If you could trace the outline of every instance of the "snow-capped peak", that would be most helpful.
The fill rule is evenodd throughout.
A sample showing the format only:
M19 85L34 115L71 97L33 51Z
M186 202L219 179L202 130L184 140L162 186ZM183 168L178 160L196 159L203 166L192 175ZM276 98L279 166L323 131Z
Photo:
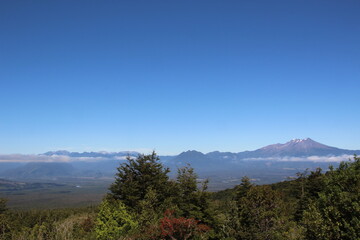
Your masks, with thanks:
M293 139L289 142L295 143L299 143L311 140L310 138L306 138L304 139Z

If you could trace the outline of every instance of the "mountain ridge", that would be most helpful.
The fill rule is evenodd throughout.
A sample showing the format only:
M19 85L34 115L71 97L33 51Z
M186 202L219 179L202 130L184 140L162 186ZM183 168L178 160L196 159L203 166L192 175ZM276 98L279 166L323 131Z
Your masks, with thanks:
M234 160L251 159L272 158L295 157L325 156L335 156L348 155L359 154L360 150L352 150L342 149L334 147L329 146L315 141L310 138L304 139L294 139L282 144L280 143L268 145L258 149L251 151L245 151L236 153L228 152L223 152L215 151L207 153L206 155L215 158L230 159Z
M189 164L194 168L201 178L210 178L214 182L213 187L229 186L233 184L239 183L242 176L248 176L258 180L262 183L274 182L283 180L307 169L315 169L319 167L326 169L330 164L335 166L341 161L347 160L354 154L360 154L360 150L349 150L328 146L308 138L306 139L294 139L285 143L272 144L252 151L245 151L237 153L216 151L205 153L194 150L188 150L174 156L159 156L161 161L164 165L172 170L172 177L175 177L177 169ZM26 161L21 164L18 162L14 165L7 162L0 163L0 177L5 177L9 179L44 179L84 177L89 178L113 177L116 173L116 168L125 161L126 156L131 156L136 157L139 153L130 151L114 152L110 153L106 152L83 152L83 153L60 150L47 152L38 156L37 162Z
M56 155L59 156L78 157L103 157L107 158L116 157L122 156L120 157L127 156L136 156L140 153L134 151L130 151L110 152L103 151L95 152L94 151L88 152L72 152L65 150L58 150L56 151L49 151L41 154L39 155L52 156Z
M317 142L310 138L303 139L294 139L284 143L271 144L255 150L250 150L239 152L228 152L214 151L206 153L203 153L199 151L193 150L184 151L177 155L163 157L167 159L172 159L175 161L180 162L185 158L192 158L192 160L198 160L221 159L235 160L246 159L266 158L287 157L298 157L321 156L334 156L347 155L360 154L360 150L354 150L342 149L330 146ZM52 156L65 156L77 158L86 157L95 157L110 158L131 156L134 157L138 156L140 153L133 151L107 152L102 151L98 152L71 152L64 150L60 150L56 151L50 151L39 155Z

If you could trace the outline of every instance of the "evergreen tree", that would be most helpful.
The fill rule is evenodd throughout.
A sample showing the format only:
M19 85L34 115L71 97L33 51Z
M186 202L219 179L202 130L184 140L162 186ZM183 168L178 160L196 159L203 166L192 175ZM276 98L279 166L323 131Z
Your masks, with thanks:
M198 219L202 217L200 210L199 201L198 197L197 176L192 168L188 164L188 166L178 169L177 181L178 185L177 198L177 202L179 207L182 212L181 216L188 217L194 217Z
M308 174L308 169L303 173L297 173L298 179L293 182L297 183L300 188L296 209L294 215L296 222L300 222L303 216L304 211L308 209L310 203L318 198L318 195L320 191L324 188L324 184L323 181L324 175L321 173L322 169L318 167L315 171L311 171L309 175Z
M171 184L167 175L169 171L169 168L164 168L155 152L149 155L140 155L135 159L127 156L127 162L120 165L117 169L118 171L116 175L115 182L110 186L111 196L115 199L121 200L128 207L138 213L139 213L141 209L139 205L141 200L143 200L150 189L156 192L156 202L153 206L159 207L166 199L170 197L171 191Z
M140 210L140 214L138 214L137 218L139 222L140 228L144 229L151 225L156 225L159 218L160 218L161 214L164 209L157 207L156 204L158 202L157 197L157 193L151 188L149 188L143 200L140 200L139 204Z
M177 185L178 189L176 202L180 211L182 216L186 218L193 218L201 221L211 226L215 224L214 214L213 210L210 205L210 196L207 190L208 179L204 181L201 189L198 188L197 175L192 167L188 166L178 169L177 181Z
M243 176L241 180L241 184L236 187L236 201L238 201L242 198L246 196L248 191L253 187L253 185L250 181L250 180L247 176Z

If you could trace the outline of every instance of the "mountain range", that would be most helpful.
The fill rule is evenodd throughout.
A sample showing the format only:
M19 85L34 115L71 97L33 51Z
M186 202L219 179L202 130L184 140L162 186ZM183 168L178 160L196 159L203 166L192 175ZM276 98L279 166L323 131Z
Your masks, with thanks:
M308 168L313 169L317 167L321 167L326 169L329 164L337 165L339 161L346 160L355 154L360 154L360 150L349 150L328 146L317 142L309 138L304 139L294 139L283 144L272 144L253 151L246 151L235 153L214 151L205 154L194 150L185 151L175 156L159 156L164 165L172 169L172 173L175 174L177 168L190 164L201 177L209 177L213 179L218 179L221 183L225 179L233 178L237 179L241 176L246 175L259 179L260 182L272 182L281 180L298 172ZM9 179L52 179L60 177L113 177L119 164L124 161L127 156L135 157L140 153L132 151L112 152L71 152L70 151L52 151L37 155L41 161L37 162L27 162L13 164L0 162L0 176ZM55 162L62 158L66 159L66 162ZM43 162L47 158L51 159L51 162Z
M274 158L293 157L325 156L335 156L359 154L360 150L352 150L342 149L325 145L308 138L304 139L294 139L283 144L280 143L269 145L253 151L246 151L235 153L214 151L206 154L193 150L186 151L174 156L163 156L162 158L167 160L171 159L178 160L189 160L194 161L214 159L220 160L221 159L228 161L235 160L250 160ZM126 157L127 156L136 156L140 153L133 151L109 152L72 152L61 150L59 151L51 151L41 154L47 156L66 156L76 158L113 158L113 159Z
M283 144L272 144L253 151L245 151L236 153L215 151L204 154L195 150L184 152L172 158L170 161L177 163L185 163L196 164L200 162L206 162L212 164L221 161L222 164L234 163L242 161L257 160L290 161L290 160L307 161L322 161L320 160L336 161L335 156L339 156L360 154L360 150L350 150L342 149L325 145L308 138L304 139L294 139ZM318 158L310 158L315 155Z
M85 157L88 158L112 158L121 157L132 156L136 156L140 153L134 151L130 151L112 152L101 151L99 152L81 152L83 153L77 152L71 152L64 150L61 150L57 151L50 151L42 154L40 155L53 156L65 156L77 158Z

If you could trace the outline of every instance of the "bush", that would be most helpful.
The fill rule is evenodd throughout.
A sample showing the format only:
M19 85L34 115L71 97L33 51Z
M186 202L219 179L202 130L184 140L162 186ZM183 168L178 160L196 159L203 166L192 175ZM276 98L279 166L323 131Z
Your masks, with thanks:
M97 239L104 240L118 239L122 236L124 236L132 230L136 228L138 224L134 219L133 216L128 213L125 206L121 201L117 200L112 200L104 199L99 208L99 212L96 221L95 230Z
M195 237L199 237L209 231L211 229L207 226L199 223L199 221L192 218L187 218L181 217L177 218L173 216L173 211L168 210L164 213L164 217L160 221L160 238L165 240L166 239L179 239L183 240L192 239Z

